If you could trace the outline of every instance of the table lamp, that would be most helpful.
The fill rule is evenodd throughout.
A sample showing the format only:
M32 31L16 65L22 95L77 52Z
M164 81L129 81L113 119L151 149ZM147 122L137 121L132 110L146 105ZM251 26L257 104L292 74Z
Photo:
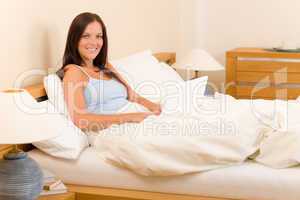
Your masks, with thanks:
M0 123L0 144L13 144L14 146L12 150L5 154L2 160L0 160L0 199L11 200L32 200L38 198L43 186L43 176L42 171L36 162L32 159L28 157L26 153L17 148L17 144L24 144L49 139L58 136L60 126L59 122L63 123L60 114L51 114L46 112L37 114L33 112L29 112L31 108L38 104L35 100L26 90L20 89L10 89L8 90L0 91L0 108L1 112ZM54 126L51 121L55 122Z
M192 50L188 52L185 56L177 58L177 62L172 66L176 69L184 69L193 70L197 73L200 71L213 71L224 70L224 66L223 66L219 63L208 53L204 50L200 49L192 49Z
M191 70L195 72L195 78L199 76L199 72L204 71L215 71L224 70L224 66L219 63L208 53L205 50L201 49L193 49L190 51L185 55L181 57L177 58L177 62L173 64L173 68L177 69L186 70ZM209 84L206 89L206 93L212 93L212 88L209 87Z

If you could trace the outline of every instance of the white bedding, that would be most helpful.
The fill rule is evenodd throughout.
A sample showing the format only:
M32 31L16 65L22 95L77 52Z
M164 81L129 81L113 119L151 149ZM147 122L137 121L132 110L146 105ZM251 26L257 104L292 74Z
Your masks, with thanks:
M95 147L102 158L115 165L130 169L138 174L148 176L162 176L177 175L208 170L242 163L260 148L260 153L255 159L260 162L273 167L278 168L293 166L298 164L300 160L300 125L299 115L300 111L299 103L291 103L289 112L285 111L286 102L282 101L254 100L237 100L227 95L218 94L217 99L203 98L198 105L186 110L185 106L193 104L194 99L187 99L182 105L172 100L165 103L169 106L174 104L183 111L168 114L164 113L160 116L152 116L138 124L129 124L115 125L100 132L95 141ZM188 97L193 95L185 95Z
M284 169L272 169L259 164L248 161L240 165L213 170L205 172L173 177L147 177L137 175L127 170L113 166L105 162L97 156L97 154L93 148L87 148L81 155L77 161L73 161L56 158L47 155L36 149L29 152L29 156L36 160L43 168L52 172L62 179L65 183L92 186L108 187L158 192L220 197L226 198L255 200L281 200L285 199L292 200L298 200L300 197L300 192L299 188L300 182L300 167Z

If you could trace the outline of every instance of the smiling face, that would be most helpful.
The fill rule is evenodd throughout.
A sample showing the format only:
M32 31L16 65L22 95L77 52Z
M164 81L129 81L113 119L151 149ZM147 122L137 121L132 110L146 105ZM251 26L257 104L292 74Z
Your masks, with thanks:
M103 40L102 36L103 36L102 28L100 23L96 21L89 23L86 27L79 41L78 46L78 51L85 64L92 62L94 60L101 50L103 44Z

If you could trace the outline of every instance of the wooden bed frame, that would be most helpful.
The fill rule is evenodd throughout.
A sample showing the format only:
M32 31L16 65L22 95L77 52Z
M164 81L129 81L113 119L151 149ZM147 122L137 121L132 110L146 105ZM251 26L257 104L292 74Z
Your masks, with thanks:
M109 188L75 185L67 184L68 190L75 193L77 200L138 200L228 200L230 199L198 196L187 195L171 194L167 193L151 192L133 190L121 189ZM43 84L37 84L25 88L31 95L39 101L43 101L43 100L47 99L46 93ZM153 54L159 61L164 62L171 64L175 62L176 57L175 53L163 52L165 53L159 53ZM8 151L13 148L11 145L0 145L0 158ZM34 148L32 145L21 145L18 147L24 150L28 151Z

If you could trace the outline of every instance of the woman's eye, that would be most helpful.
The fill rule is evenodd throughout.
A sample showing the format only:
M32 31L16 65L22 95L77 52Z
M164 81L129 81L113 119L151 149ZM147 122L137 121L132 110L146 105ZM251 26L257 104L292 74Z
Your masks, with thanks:
M97 38L102 38L104 36L101 35L97 35Z
M82 38L88 38L90 36L88 35L83 35Z

